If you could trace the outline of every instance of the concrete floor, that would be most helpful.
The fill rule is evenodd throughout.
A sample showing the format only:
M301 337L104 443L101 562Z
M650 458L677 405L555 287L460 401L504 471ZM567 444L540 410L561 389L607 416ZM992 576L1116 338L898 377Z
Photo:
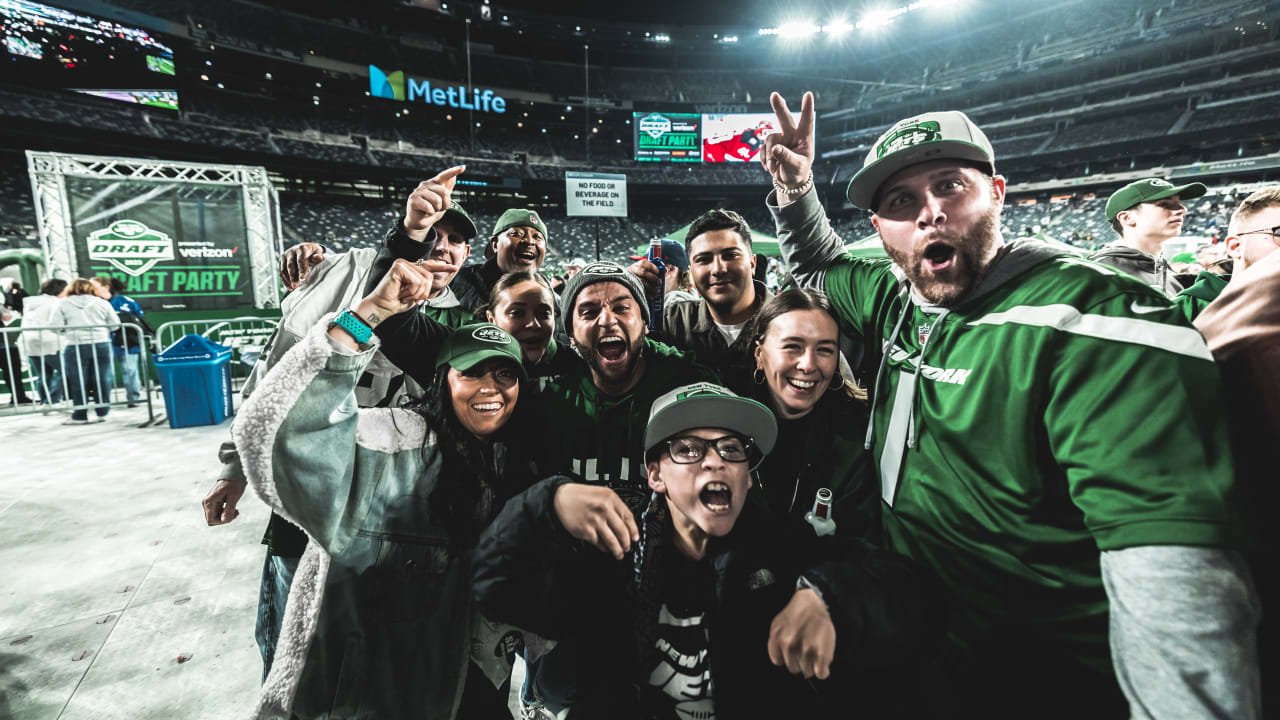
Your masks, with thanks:
M142 428L147 410L114 408L105 423L63 427L64 413L0 418L0 662L0 720L222 719L244 717L256 696L262 664L252 635L264 549L259 543L269 513L251 490L240 503L241 516L229 525L211 528L204 523L200 502L218 473L217 445L228 437L230 420L218 426L172 430L165 424Z

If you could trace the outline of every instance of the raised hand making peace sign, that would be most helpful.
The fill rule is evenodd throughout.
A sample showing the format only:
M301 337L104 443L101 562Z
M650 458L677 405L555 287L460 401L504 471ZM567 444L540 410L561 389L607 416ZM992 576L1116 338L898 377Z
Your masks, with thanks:
M802 99L799 121L795 119L781 95L775 92L769 98L782 132L766 136L764 150L760 153L761 161L776 183L788 188L800 187L809 178L815 154L814 127L814 98L812 92L806 92Z

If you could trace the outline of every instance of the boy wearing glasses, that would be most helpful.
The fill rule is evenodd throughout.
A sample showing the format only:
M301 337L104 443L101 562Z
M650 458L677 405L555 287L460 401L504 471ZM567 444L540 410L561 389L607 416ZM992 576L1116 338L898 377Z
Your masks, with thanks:
M747 500L751 469L774 445L777 424L767 407L708 382L679 387L655 400L644 433L648 482L653 494L648 507L637 518L612 490L560 476L547 479L510 501L482 537L475 556L474 590L484 616L558 640L573 639L579 646L572 717L673 718L806 717L835 710L826 701L825 685L840 683L832 695L848 706L850 670L867 683L865 700L872 704L879 681L868 680L913 656L932 624L921 577L906 558L831 538L819 539L807 526L790 523Z

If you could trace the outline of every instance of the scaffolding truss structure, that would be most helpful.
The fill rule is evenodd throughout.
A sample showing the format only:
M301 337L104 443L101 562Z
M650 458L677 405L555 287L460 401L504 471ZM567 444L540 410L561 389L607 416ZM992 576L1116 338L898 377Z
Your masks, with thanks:
M70 279L80 274L75 261L74 232L66 181L69 177L150 182L180 186L224 186L228 194L239 193L243 199L244 218L251 268L254 305L259 308L279 307L280 297L275 266L283 249L278 195L264 167L183 162L151 159L40 152L28 150L26 154L31 182L40 243L47 263L46 276Z

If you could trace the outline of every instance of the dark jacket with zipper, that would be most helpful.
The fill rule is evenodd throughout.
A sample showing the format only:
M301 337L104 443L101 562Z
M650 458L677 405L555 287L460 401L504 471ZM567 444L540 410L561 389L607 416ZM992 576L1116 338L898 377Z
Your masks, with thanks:
M729 343L717 326L705 299L674 302L665 308L663 332L655 337L682 350L692 352L698 362L717 371L726 387L740 394L747 394L754 362L750 355L751 343L751 324L761 307L770 295L765 285L753 280L755 301L751 309L751 317L734 343Z
M813 507L817 490L826 488L832 491L831 519L835 521L837 534L862 539L877 545L882 544L880 488L871 455L863 446L869 415L865 404L848 397L841 391L831 390L824 395L807 415L794 419L778 418L779 433L774 449L754 471L753 498L762 501L774 512L803 521ZM769 405L768 391L761 385L754 385L757 400Z
M860 715L901 706L903 699L890 691L892 673L917 654L937 630L927 580L915 565L902 556L834 538L817 539L811 532L748 502L729 536L713 538L702 561L714 579L714 604L706 609L715 714L722 718L828 717L848 712L853 699ZM653 651L663 594L662 555L676 550L670 543L672 525L662 498L638 518L646 539L621 562L571 538L553 510L555 490L573 479L559 475L543 481L509 501L482 536L473 561L475 598L486 616L553 639L573 641L578 648L577 695L571 718L654 718L657 710L644 700L649 687L643 664ZM837 646L830 679L807 681L770 662L767 645L772 620L789 603L801 572L823 595L837 630Z

